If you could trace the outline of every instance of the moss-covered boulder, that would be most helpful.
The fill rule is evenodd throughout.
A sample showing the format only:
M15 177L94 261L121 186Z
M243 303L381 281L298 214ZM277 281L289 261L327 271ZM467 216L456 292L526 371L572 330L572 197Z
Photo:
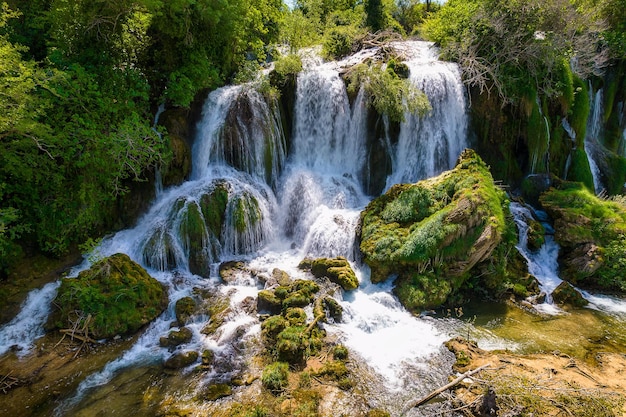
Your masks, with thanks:
M575 289L572 285L565 281L562 281L552 293L552 297L554 302L560 305L564 305L578 308L583 307L590 303L584 298L580 292Z
M173 330L169 332L167 337L161 337L159 341L161 347L174 347L182 344L191 341L193 334L191 330L185 327L184 327L179 330Z
M626 292L626 205L623 200L617 198L608 200L599 198L579 183L560 182L541 196L540 200L543 207L554 221L555 239L561 246L559 257L562 278L577 286L588 289L621 292Z
M52 316L53 324L59 328L73 328L77 320L79 328L86 324L92 338L103 339L135 332L158 316L167 305L167 294L160 282L149 275L141 266L134 262L126 254L115 254L96 263L88 270L83 271L75 278L63 279L54 303L57 309Z
M195 312L197 307L196 303L192 297L187 297L189 296L178 299L175 304L175 314L177 321L180 325L184 325L188 322L191 317Z
M192 364L196 362L199 356L198 352L194 351L183 351L181 352L177 352L170 356L164 363L164 367L168 369L178 369L183 368Z
M300 269L310 270L313 275L318 278L326 277L339 285L346 291L353 290L357 288L359 284L358 280L353 270L345 257L338 257L334 258L304 259L299 265Z
M486 262L496 265L506 265L507 250L495 250L503 242L510 246L516 241L514 227L508 216L508 201L504 192L496 186L487 166L473 150L465 150L460 157L455 168L436 177L413 184L399 184L394 186L385 194L371 202L361 214L362 230L360 247L365 262L370 266L372 283L380 282L393 274L397 275L396 293L405 306L411 309L433 308L442 304L457 293L464 284L471 280L472 286L494 287L500 283L503 274L496 266L479 282L475 282L482 273L473 273L476 266Z

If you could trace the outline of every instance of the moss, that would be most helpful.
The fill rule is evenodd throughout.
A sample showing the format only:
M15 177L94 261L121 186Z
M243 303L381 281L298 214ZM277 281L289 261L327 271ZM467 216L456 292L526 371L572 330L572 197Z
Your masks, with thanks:
M574 279L577 285L587 288L620 291L626 291L626 249L624 245L626 233L626 207L621 202L600 199L579 183L559 182L555 187L542 195L541 200L542 205L554 220L555 236L558 243L563 247L559 259L565 275Z
M267 311L275 314L281 311L282 306L282 302L276 295L274 291L268 290L263 290L258 293L257 298L257 311Z
M203 399L209 401L215 401L221 398L226 397L232 395L232 388L229 384L225 384L211 384L204 390L203 395Z
M413 309L438 306L455 292L471 274L467 274L475 265L488 259L500 241L506 229L505 213L509 204L504 192L495 186L488 168L475 152L466 149L460 158L455 168L436 177L413 184L403 184L394 186L384 195L372 201L361 215L362 220L361 249L366 263L370 266L372 282L378 282L387 278L392 273L398 275L396 293L405 305Z
M228 202L229 196L227 185L223 183L217 183L212 192L203 195L200 200L200 205L206 225L213 235L219 238L222 232L222 228L225 218L225 213Z
M289 322L285 318L280 315L274 315L263 321L261 325L262 333L263 337L272 344L275 343L276 337L288 326Z
M300 263L303 269L310 265L310 269L314 276L318 278L326 277L338 284L346 291L353 290L358 287L358 280L353 270L345 257L338 257L334 258L321 258L309 261L307 260Z
M337 360L344 361L348 358L349 353L347 348L343 345L337 345L332 349L333 359Z
M571 181L579 182L583 184L590 190L594 190L594 182L589 163L588 157L583 147L578 147L572 151L572 158L570 168L566 177Z
M232 213L233 219L233 224L238 233L242 233L246 230L256 225L261 219L261 214L258 202L253 196L247 193L244 193L235 200Z
M371 411L370 409L366 415L366 417L390 417L390 414L387 412L383 410L379 409L372 409Z
M265 367L263 371L261 379L263 386L275 394L282 392L288 386L289 365L284 362L275 362Z
M307 320L307 315L305 311L301 308L287 308L284 315L288 322L290 326L301 326L305 324Z
M80 324L90 316L89 331L92 336L98 339L133 333L159 315L166 306L166 293L160 283L149 275L143 268L134 262L126 254L115 254L96 263L89 270L83 271L75 278L63 279L55 301L58 311L52 316L59 328L72 328L77 313Z
M583 148L586 135L587 124L590 108L590 104L588 90L586 83L575 75L573 80L574 92L574 101L568 118L571 126L576 134L576 144L578 148Z
M189 318L193 315L196 309L196 302L190 297L183 297L176 301L175 308L175 315L177 320L179 324L184 325L188 322Z

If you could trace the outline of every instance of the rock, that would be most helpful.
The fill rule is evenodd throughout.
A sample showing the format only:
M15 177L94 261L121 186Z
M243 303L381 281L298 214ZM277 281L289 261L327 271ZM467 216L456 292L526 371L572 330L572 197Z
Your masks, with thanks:
M475 412L476 417L493 417L498 415L499 408L497 405L496 391L493 387L489 387L487 393L483 394L482 400Z
M275 268L272 272L272 278L275 280L278 285L283 286L288 286L292 282L291 278L288 273L284 271L277 268Z
M177 331L170 331L167 337L160 338L160 345L163 347L175 347L184 343L188 342L192 339L193 335L192 331L185 327L184 327Z
M184 297L176 301L175 308L175 313L177 321L180 325L184 325L188 323L189 318L193 315L196 309L196 302L190 297Z
M507 250L494 251L503 241L503 233L507 227L508 201L504 192L495 185L488 168L473 150L465 150L460 157L455 168L436 177L413 184L396 184L380 197L372 201L361 214L362 226L360 247L364 262L370 266L372 283L381 282L393 274L398 275L395 292L405 307L414 310L428 309L437 307L459 292L464 283L472 276L472 268L488 260L490 265L497 264L507 265ZM480 282L491 292L505 277L505 273L491 269L488 273L474 272L476 277L484 277ZM516 243L508 240L504 243L511 247Z
M622 294L626 293L626 206L618 200L604 199L599 198L579 183L555 182L554 187L545 192L540 198L542 206L554 221L555 239L561 246L559 254L559 263L563 276L570 282L578 287L593 290L616 292Z
M209 349L205 349L202 353L201 359L202 365L208 367L212 365L214 360L215 355L213 351Z
M552 293L552 297L554 301L558 304L563 305L568 305L574 307L582 307L587 306L589 302L585 299L583 297L581 293L575 289L572 285L565 281L563 281Z
M207 387L204 391L204 399L208 401L214 401L219 399L225 397L232 395L232 388L229 384L225 384L212 384Z
M357 289L359 283L355 274L348 261L343 257L337 257L335 258L322 258L311 260L305 260L299 264L305 269L310 264L311 273L318 278L326 277L338 284L346 291Z
M163 177L163 182L164 186L175 185L181 184L189 175L191 171L191 151L188 140L189 136L189 114L187 109L181 108L166 109L159 118L159 124L166 127L168 133L167 137L170 143L170 148L172 151L172 159L170 163L166 168Z
M219 269L219 275L221 279L225 282L230 284L235 282L237 279L241 279L241 277L250 277L251 275L244 262L238 261L228 261L220 264Z
M178 369L183 368L192 364L197 361L199 354L195 351L184 351L175 353L168 358L164 363L164 367L168 369Z
M52 323L59 328L72 328L76 319L84 323L90 315L88 326L90 335L96 339L108 339L118 335L132 334L158 316L167 307L167 294L160 282L149 275L141 266L134 262L126 254L116 254L95 263L89 270L82 271L76 278L63 278L54 303L57 309L51 316Z
M274 314L280 313L282 306L282 301L275 295L274 291L268 290L263 290L258 293L257 302L257 311L262 312L268 312Z

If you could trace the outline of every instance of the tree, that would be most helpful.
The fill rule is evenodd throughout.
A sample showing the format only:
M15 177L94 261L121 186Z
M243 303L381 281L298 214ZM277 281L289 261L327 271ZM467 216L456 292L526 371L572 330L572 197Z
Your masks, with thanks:
M373 32L377 32L385 27L384 10L382 0L366 0L366 14L367 18L366 21L367 25Z

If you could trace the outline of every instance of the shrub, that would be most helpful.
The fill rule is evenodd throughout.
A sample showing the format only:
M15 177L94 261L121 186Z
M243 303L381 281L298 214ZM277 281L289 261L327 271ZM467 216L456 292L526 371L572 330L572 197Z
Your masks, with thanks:
M288 377L289 365L284 362L275 362L265 367L263 371L261 381L262 381L262 385L273 393L279 393L283 391L288 384Z

